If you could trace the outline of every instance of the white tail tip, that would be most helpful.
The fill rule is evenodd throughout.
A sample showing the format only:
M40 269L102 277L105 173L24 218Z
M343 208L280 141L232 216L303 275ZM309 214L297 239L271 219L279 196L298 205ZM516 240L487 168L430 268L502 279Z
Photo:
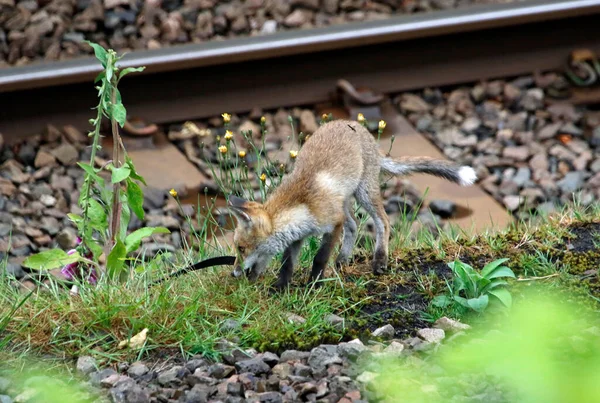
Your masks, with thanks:
M473 168L472 168L468 166L463 166L459 169L458 173L460 180L460 184L463 186L467 186L471 185L476 181L477 177L476 173Z

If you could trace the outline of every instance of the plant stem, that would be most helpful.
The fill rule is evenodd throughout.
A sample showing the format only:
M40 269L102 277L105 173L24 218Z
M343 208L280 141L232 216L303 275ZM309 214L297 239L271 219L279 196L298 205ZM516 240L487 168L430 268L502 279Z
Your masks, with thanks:
M111 220L109 238L107 245L107 251L109 251L117 242L120 226L121 212L122 212L120 200L121 183L119 182L113 184L113 194L111 214ZM113 165L115 169L120 168L122 164L119 154L120 150L120 140L118 128L118 123L112 113L111 116L111 123L113 139ZM111 101L112 106L116 104L116 83L112 86Z

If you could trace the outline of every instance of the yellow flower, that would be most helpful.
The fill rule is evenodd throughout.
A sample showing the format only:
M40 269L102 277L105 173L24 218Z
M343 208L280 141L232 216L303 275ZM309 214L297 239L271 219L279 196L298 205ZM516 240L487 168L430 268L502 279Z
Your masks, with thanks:
M262 116L260 120L260 121L262 124L266 123L266 117L264 116Z
M365 120L365 118L363 114L361 113L359 113L357 117L358 122L363 123Z
M328 119L328 115L324 113L322 116L322 120L327 120Z
M227 153L228 149L227 150L227 146L223 146L225 145L218 147L218 150L223 154Z
M175 189L171 189L169 192L172 197L177 197L178 194L176 190Z
M239 151L239 154L238 154L240 158L244 158L246 156L246 152L242 150L243 151Z
M378 128L381 130L385 129L386 125L386 122L384 120L380 120L378 124Z
M312 135L307 135L304 140L305 142L308 141L308 140L311 136Z
M297 157L298 153L296 150L290 150L290 156L293 160L294 159Z
M267 177L266 178L266 174L264 172L262 175L261 173L260 180L264 182L265 182Z
M225 140L230 141L233 137L233 133L231 131L227 130L226 129L225 137L224 135Z
M224 123L229 123L231 119L231 115L227 113L223 113L222 115Z

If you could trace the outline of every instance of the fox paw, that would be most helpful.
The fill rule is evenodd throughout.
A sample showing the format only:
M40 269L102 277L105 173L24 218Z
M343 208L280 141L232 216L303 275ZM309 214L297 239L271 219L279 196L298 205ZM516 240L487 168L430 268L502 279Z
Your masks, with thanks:
M375 275L380 275L385 274L386 271L387 273L387 262L384 260L382 260L377 259L373 261L372 266L372 270Z

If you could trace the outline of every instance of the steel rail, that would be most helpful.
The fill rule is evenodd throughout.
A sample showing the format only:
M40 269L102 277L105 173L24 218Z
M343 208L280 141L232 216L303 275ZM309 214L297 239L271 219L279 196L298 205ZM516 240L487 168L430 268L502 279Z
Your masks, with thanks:
M400 16L381 21L348 24L319 29L289 31L271 35L172 47L153 51L137 51L123 57L121 66L146 66L146 72L130 76L120 85L129 114L157 123L211 116L223 112L246 112L254 107L273 108L324 101L338 78L346 78L358 85L365 85L384 92L393 92L435 85L446 85L562 67L569 51L576 47L600 48L597 25L600 8L600 0L542 0L498 5L479 6L407 16ZM96 95L91 80L101 69L93 58L85 57L66 61L36 64L0 70L0 132L10 138L36 133L47 123L70 124L85 128Z

